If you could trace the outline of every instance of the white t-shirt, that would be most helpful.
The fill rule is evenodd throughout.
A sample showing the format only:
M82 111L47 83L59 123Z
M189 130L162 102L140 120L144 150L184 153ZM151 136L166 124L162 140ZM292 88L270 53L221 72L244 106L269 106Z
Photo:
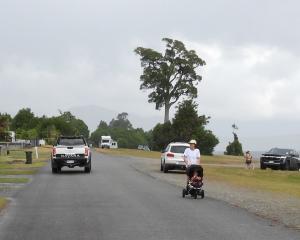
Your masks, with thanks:
M188 149L185 149L184 153L184 157L186 158L188 163L187 164L188 166L193 165L197 165L199 164L198 159L199 157L200 159L200 153L199 149L190 150L192 149L188 148L186 148Z

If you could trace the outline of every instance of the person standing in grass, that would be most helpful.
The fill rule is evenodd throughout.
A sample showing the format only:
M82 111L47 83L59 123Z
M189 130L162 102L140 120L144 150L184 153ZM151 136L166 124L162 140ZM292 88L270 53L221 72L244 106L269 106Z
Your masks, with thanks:
M247 151L244 156L245 159L246 169L254 169L253 158L250 152L251 151Z

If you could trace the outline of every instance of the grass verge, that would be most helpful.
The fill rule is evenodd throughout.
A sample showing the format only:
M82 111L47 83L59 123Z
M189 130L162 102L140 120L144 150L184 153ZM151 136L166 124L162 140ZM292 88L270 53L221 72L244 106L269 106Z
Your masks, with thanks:
M134 157L147 158L160 159L161 157L161 153L156 151L145 151L133 149L121 149L123 148L115 149L103 149L97 148L96 151L97 151L104 154L109 154L119 156L130 156ZM205 164L223 164L228 165L233 164L237 165L245 163L243 157L229 156L223 156L219 155L217 156L202 156L201 161Z
M0 213L1 211L2 210L6 207L7 203L8 202L6 198L0 197Z
M19 177L13 178L6 178L0 177L0 183L27 183L29 180L29 178L17 178Z
M289 195L294 196L300 198L300 172L287 171L265 170L256 169L254 170L246 170L242 168L237 168L225 167L227 168L207 166L205 168L205 175L208 180L218 181L223 183L227 183L231 185L239 187L246 188L252 191L258 190L270 192L277 193L281 196Z

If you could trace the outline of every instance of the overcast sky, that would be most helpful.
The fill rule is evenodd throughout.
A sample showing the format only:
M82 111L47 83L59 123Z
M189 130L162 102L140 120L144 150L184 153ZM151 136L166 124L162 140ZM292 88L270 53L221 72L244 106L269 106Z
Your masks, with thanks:
M208 64L200 70L204 80L199 85L199 113L212 116L210 127L222 141L217 149L221 151L232 137L230 125L234 122L240 127L239 134L246 148L258 150L263 150L274 145L300 149L300 94L300 30L299 1L254 0L250 1L236 0L212 0L208 1L192 0L181 1L177 0L121 0L117 1L83 0L0 0L0 111L15 114L21 107L29 107L39 115L48 115L57 114L57 109L66 110L74 108L89 106L109 109L114 112L126 111L135 116L152 120L135 123L148 129L158 121L163 121L163 111L156 111L154 105L147 103L147 93L139 90L139 77L141 70L138 57L133 53L134 47L141 46L163 50L162 37L177 38L185 43L188 49L194 49Z

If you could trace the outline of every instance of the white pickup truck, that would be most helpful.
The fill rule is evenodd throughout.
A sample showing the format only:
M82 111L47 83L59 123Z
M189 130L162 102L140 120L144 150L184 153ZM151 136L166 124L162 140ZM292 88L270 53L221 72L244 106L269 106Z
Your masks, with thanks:
M73 168L76 166L80 167L84 167L84 171L87 173L91 173L91 152L89 147L86 141L83 137L58 137L56 145L53 146L51 157L51 161L52 173L59 173L62 167L66 167Z

